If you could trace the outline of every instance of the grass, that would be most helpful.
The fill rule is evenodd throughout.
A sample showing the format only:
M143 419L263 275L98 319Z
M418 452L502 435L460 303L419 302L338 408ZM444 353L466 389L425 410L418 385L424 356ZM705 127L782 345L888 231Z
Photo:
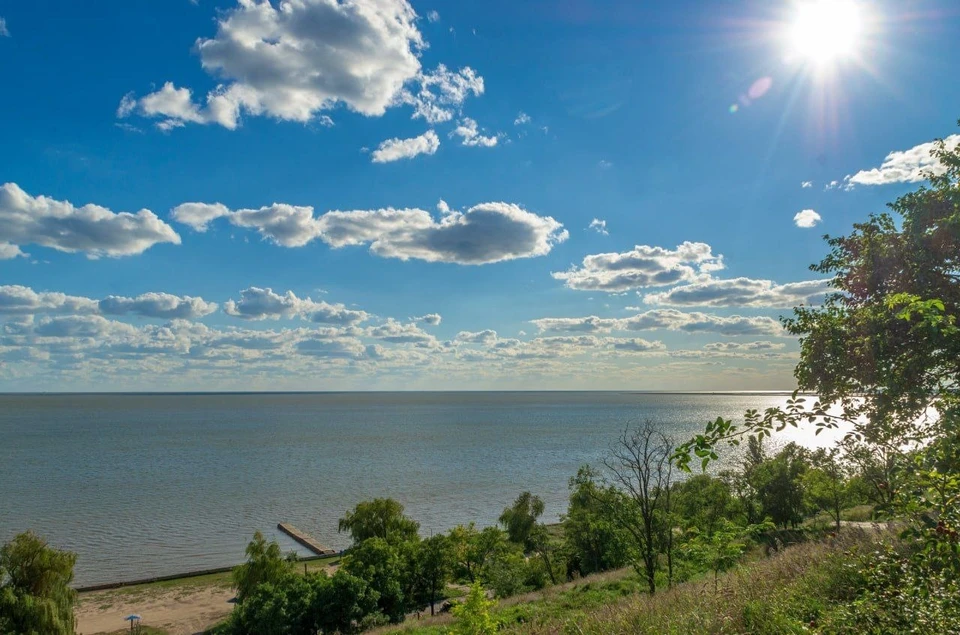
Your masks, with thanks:
M631 571L623 570L595 576L500 602L492 613L502 625L500 633L543 635L565 634L598 635L709 633L804 633L815 629L817 620L856 586L845 577L850 568L844 566L847 550L862 548L883 538L875 532L847 530L834 539L795 545L767 558L752 559L737 569L721 576L718 589L714 590L712 576L681 584L650 597L643 593L643 585ZM380 633L415 633L423 635L440 635L448 630L454 618L445 615L376 631Z

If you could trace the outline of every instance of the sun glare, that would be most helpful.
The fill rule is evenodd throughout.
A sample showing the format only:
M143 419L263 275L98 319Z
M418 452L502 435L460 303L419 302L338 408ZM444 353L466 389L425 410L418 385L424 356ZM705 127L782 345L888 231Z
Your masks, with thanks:
M793 58L820 66L838 62L856 55L860 44L862 31L862 17L860 9L853 0L803 0L796 5L795 12L788 26L786 35L789 54Z

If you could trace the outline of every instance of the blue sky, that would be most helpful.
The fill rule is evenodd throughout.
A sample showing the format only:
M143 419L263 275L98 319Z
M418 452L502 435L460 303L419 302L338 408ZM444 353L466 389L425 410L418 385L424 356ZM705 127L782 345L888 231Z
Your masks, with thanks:
M806 267L824 254L823 233L840 234L922 180L933 138L958 143L960 11L950 0L658 2L407 2L403 0L204 0L69 2L0 3L0 61L5 89L0 108L0 353L0 390L429 389L792 389L797 346L775 323L795 303L817 303L828 286Z

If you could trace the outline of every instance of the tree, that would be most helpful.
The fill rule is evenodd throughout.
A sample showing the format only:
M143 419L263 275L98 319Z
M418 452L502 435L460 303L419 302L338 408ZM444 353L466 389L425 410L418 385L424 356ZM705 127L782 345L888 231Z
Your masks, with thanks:
M730 486L722 480L706 474L698 474L674 485L673 508L677 518L688 528L694 528L703 533L712 534L723 520L732 520L736 512L736 502L732 496Z
M412 595L405 592L404 587L406 583L412 584L411 570L399 545L392 544L382 537L371 537L350 549L342 562L342 570L365 581L369 586L378 591L377 608L392 623L402 622L407 611L412 608Z
M18 535L0 549L0 632L13 635L71 635L74 631L74 606L76 602L76 593L69 585L73 578L73 570L76 560L76 554L51 548L44 540L29 531Z
M752 525L745 528L738 526L726 519L722 519L713 532L709 533L699 531L695 528L688 532L687 541L683 547L684 553L689 557L714 573L714 586L717 593L719 574L728 570L737 563L747 546L749 536L754 535L771 528L769 524L757 525Z
M474 583L465 601L453 607L452 612L456 620L450 635L494 635L498 630L498 624L490 615L490 610L496 603L487 599L484 591L479 583Z
M608 484L598 496L614 523L630 537L629 559L638 573L646 577L650 595L655 593L659 554L667 545L663 544L663 536L673 531L663 532L662 524L669 518L670 510L664 508L663 501L672 486L673 468L671 457L674 450L674 442L649 420L637 427L625 429L603 463L610 475Z
M538 554L543 560L549 577L552 583L556 585L556 576L553 568L551 555L553 550L546 527L537 521L544 511L544 502L538 497L526 491L519 495L512 506L504 509L498 521L506 528L510 541L523 546L525 552Z
M369 538L377 537L392 542L400 542L416 539L419 531L419 523L408 518L403 514L404 508L402 504L390 498L378 498L371 501L365 501L357 504L353 511L349 511L339 520L338 527L339 532L349 531L355 545L360 543Z
M454 556L450 539L445 535L437 534L420 542L417 546L414 570L414 575L418 582L417 587L419 592L417 596L418 604L429 603L431 615L435 614L434 606L444 588L452 570L454 562Z
M805 450L794 443L789 443L773 458L767 460L753 468L747 476L756 491L761 505L763 515L770 518L777 526L782 527L789 525L796 527L804 519L804 496L802 478L808 466Z
M483 572L492 554L506 542L506 536L503 531L496 527L487 527L480 531L476 529L475 525L472 521L469 525L459 525L450 530L449 535L454 562L454 574L457 579L465 580L472 584Z
M851 498L845 471L839 459L839 449L833 448L828 450L819 448L811 457L811 468L803 475L803 487L805 495L814 508L829 513L835 524L835 528L839 532L841 525L841 513L848 505Z
M316 618L312 615L311 606L317 586L329 583L325 574L321 576L300 576L292 575L275 582L266 582L255 587L247 596L242 604L238 604L231 616L225 629L227 633L239 635L253 634L262 635L316 635Z
M337 633L342 634L358 632L372 617L377 615L379 593L364 580L343 570L339 570L329 578L329 582L320 585L315 594L310 612L316 617L316 626L322 633L329 634Z
M233 581L237 591L237 601L241 603L258 585L268 583L278 583L291 574L297 558L294 551L284 556L279 545L276 541L267 542L262 532L256 531L253 539L246 548L247 562L236 567L233 571Z
M571 491L567 513L562 522L565 543L569 558L568 571L575 571L582 575L620 567L626 563L625 552L626 537L610 516L601 501L602 485L599 481L600 475L587 465L579 469L576 477L570 480Z

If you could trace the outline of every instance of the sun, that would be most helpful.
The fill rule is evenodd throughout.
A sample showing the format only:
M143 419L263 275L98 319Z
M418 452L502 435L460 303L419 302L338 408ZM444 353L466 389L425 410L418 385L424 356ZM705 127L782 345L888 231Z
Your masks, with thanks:
M863 27L863 17L859 6L852 0L801 0L795 6L795 11L786 28L786 43L789 56L793 59L821 67L838 63L856 56L861 43Z

